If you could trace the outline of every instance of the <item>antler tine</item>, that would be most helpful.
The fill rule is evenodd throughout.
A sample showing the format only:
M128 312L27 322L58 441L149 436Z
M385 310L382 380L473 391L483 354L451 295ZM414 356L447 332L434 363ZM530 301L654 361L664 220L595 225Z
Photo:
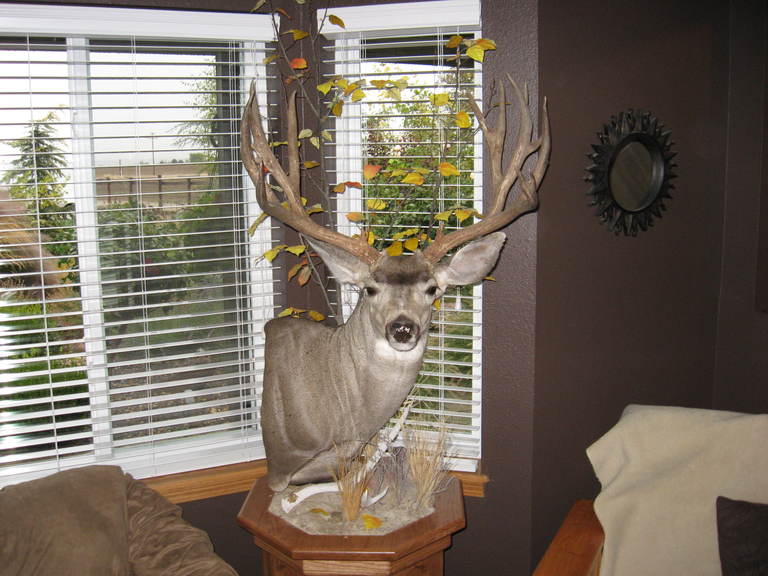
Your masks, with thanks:
M254 84L252 82L249 99L244 110L241 125L241 157L245 168L256 188L256 198L259 205L264 212L310 238L320 240L338 247L356 256L370 265L375 263L382 255L367 243L367 238L362 234L358 240L316 223L306 212L301 202L300 187L300 161L298 151L298 140L296 106L296 93L292 92L289 98L287 114L287 127L288 157L289 173L285 172L272 150L262 127L262 120L258 107L258 100ZM273 190L264 179L263 166L272 174L282 189L285 196L285 202L281 202Z
M508 73L507 78L513 88L520 111L520 124L515 148L507 168L503 169L503 152L506 135L506 93L503 82L500 89L502 110L495 126L491 127L476 102L469 100L483 134L489 151L492 196L485 217L472 225L444 234L440 230L434 242L425 249L424 254L430 261L437 262L452 249L471 240L488 234L506 226L522 215L536 209L538 202L537 191L548 165L550 150L550 131L546 98L542 108L543 115L540 138L532 139L533 123L527 97ZM535 151L539 152L537 162L530 175L521 174L524 163ZM508 194L520 177L520 193L507 205Z

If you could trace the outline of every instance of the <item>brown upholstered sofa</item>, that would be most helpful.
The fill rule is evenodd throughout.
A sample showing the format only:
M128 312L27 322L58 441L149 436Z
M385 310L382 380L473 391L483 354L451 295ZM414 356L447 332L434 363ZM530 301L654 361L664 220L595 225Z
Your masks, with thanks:
M5 487L0 492L0 574L6 576L237 576L236 572L216 554L206 533L192 526L181 517L180 509L155 491L113 466L91 466L59 472L47 477Z

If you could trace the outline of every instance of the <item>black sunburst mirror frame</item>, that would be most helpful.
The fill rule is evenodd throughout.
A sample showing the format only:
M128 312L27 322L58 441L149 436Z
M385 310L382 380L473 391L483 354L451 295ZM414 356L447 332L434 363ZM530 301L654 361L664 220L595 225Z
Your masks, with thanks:
M662 123L648 111L628 109L611 118L597 134L600 143L591 145L594 151L587 156L593 163L586 169L588 174L584 179L592 184L587 194L591 197L590 206L595 206L595 216L617 235L622 233L628 236L636 236L639 230L645 231L652 226L655 218L661 218L666 208L664 201L672 198L670 191L675 188L671 182L676 176L672 170L678 165L671 160L677 155L673 150L669 131L665 131ZM626 192L613 191L612 186L618 187L618 182L612 176L612 170L618 170L617 161L623 152L621 171L627 171L633 169L626 157L635 155L639 149L646 171L638 176L630 174L631 184L642 188L639 192L639 198L631 198L632 202L620 199Z

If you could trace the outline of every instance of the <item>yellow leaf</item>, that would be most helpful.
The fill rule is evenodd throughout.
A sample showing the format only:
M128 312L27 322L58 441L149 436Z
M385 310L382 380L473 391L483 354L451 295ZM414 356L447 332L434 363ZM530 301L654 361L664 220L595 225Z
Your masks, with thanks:
M472 125L472 121L468 113L464 111L459 111L455 116L456 121L456 125L461 128L470 128Z
M278 58L278 54L275 53L263 59L262 64L267 65L274 61Z
M484 62L484 57L485 49L478 45L473 45L467 49L467 55L474 60L480 62Z
M424 183L424 179L422 175L417 172L409 172L401 181L401 183L412 184L418 186L422 185Z
M412 166L412 171L418 173L422 175L426 175L430 173L431 171L430 169L420 166L414 166L413 168Z
M324 95L327 95L329 91L333 88L333 83L332 81L328 81L317 85L316 89Z
M496 282L496 281L495 277L491 276L487 276L482 279L485 280Z
M286 251L291 253L297 256L300 255L305 252L306 248L304 245L300 244L300 245L289 246L285 248Z
M316 148L319 149L320 147L320 141L318 137L317 136L313 136L309 138L310 143Z
M321 508L312 508L309 513L319 514L325 516L329 516L329 512ZM311 313L313 311L310 311L310 315Z
M336 77L335 81L335 85L343 89L346 89L349 84L348 80L342 77Z
M297 29L289 29L281 34L292 34L293 40L297 41L309 36L309 33L305 31Z
M306 60L303 58L293 58L290 62L289 64L292 69L304 69L308 68L308 64Z
M418 234L419 230L418 228L410 228L403 231L398 232L393 235L393 240L397 240Z
M300 201L302 205L302 206L306 206L308 202L308 200L307 198L302 196L301 198L300 196Z
M347 96L359 88L359 84L357 83L349 83L344 89L344 95Z
M451 210L446 210L435 215L435 220L440 221L445 221L447 222L451 215L453 211Z
M334 103L331 111L332 111L333 115L337 117L341 117L343 110L344 102L341 100L339 100Z
M288 271L287 276L287 280L290 281L296 274L302 268L307 265L306 259L296 264Z
M255 4L251 9L250 11L253 12L257 10L263 6L266 2L266 0L258 0Z
M361 89L356 89L352 94L351 99L354 103L362 99L366 96L365 92Z
M280 146L287 145L287 141L273 141L275 142L270 142L269 146L275 148Z
M475 46L479 46L484 50L496 50L496 45L494 41L489 39L483 38L478 38L474 43Z
M252 236L255 232L257 227L262 223L269 217L267 213L263 212L259 216L249 227L248 234Z
M377 237L376 236L373 232L369 231L368 230L367 237L367 242L369 245L373 245Z
M387 85L388 81L386 80L372 80L371 83L373 86L379 89L382 89Z
M316 161L307 161L303 162L304 169L309 169L314 168L320 165L320 163Z
M455 209L455 215L457 219L460 224L462 222L474 214L474 210L470 209L463 208Z
M288 246L284 244L280 244L265 252L264 251L263 257L270 262L274 260L281 251Z
M386 248L386 251L389 256L400 256L403 252L403 242L398 240L392 243L391 245Z
M373 179L379 172L383 167L380 165L370 164L366 164L363 168L363 175L364 179L369 180Z
M324 208L319 204L315 204L305 210L308 215L312 215L312 214L324 212Z
M357 212L351 212L346 215L347 219L352 222L360 222L364 220L365 220L365 216L361 213Z
M434 301L432 305L435 310L439 310L441 309L442 301L441 299L438 299Z
M299 139L308 138L312 136L314 132L310 129L306 128L304 129L303 129L299 132L298 137Z
M447 93L438 93L436 94L430 94L429 99L433 106L440 106L448 104L450 101L450 95Z
M327 130L322 130L321 132L321 136L323 140L328 141L333 141L333 137L329 131Z
M328 18L329 22L342 28L345 28L345 24L343 20L339 17L335 15L332 14L328 16Z
M401 169L396 169L392 171L391 170L390 177L394 178L398 177L403 176L408 173L405 170Z
M288 307L279 313L278 318L287 316L298 317L307 310L292 307Z
M341 182L334 186L332 189L333 192L339 194L344 193L346 189L346 184L345 182Z
M461 43L463 39L464 38L460 35L453 35L446 44L445 47L450 49L457 48Z
M312 271L311 267L307 266L302 268L297 277L297 280L300 286L303 286L307 284L311 277Z
M443 177L454 176L459 176L460 173L456 166L449 162L441 162L438 168L440 173Z
M310 318L311 319L316 322L320 322L324 320L326 316L321 313L314 310L309 310L307 313Z
M382 525L382 521L380 518L367 514L362 514L361 518L362 518L365 530L372 530L377 528Z
M419 243L419 242L418 238L412 237L413 238L408 238L404 243L404 247L408 250L412 252L418 249Z
M403 90L407 88L409 84L408 83L408 77L406 76L394 81L393 82L394 86L400 90Z
M387 208L387 203L380 199L376 198L372 198L367 200L366 205L369 210L383 210Z

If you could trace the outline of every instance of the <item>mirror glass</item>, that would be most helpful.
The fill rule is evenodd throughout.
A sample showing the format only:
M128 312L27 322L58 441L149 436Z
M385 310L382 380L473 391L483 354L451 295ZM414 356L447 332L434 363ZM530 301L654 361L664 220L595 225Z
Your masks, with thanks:
M653 163L651 153L641 141L633 141L622 147L619 151L610 169L609 178L610 191L615 200L624 210L633 211L641 210L651 202L658 191L653 182Z

